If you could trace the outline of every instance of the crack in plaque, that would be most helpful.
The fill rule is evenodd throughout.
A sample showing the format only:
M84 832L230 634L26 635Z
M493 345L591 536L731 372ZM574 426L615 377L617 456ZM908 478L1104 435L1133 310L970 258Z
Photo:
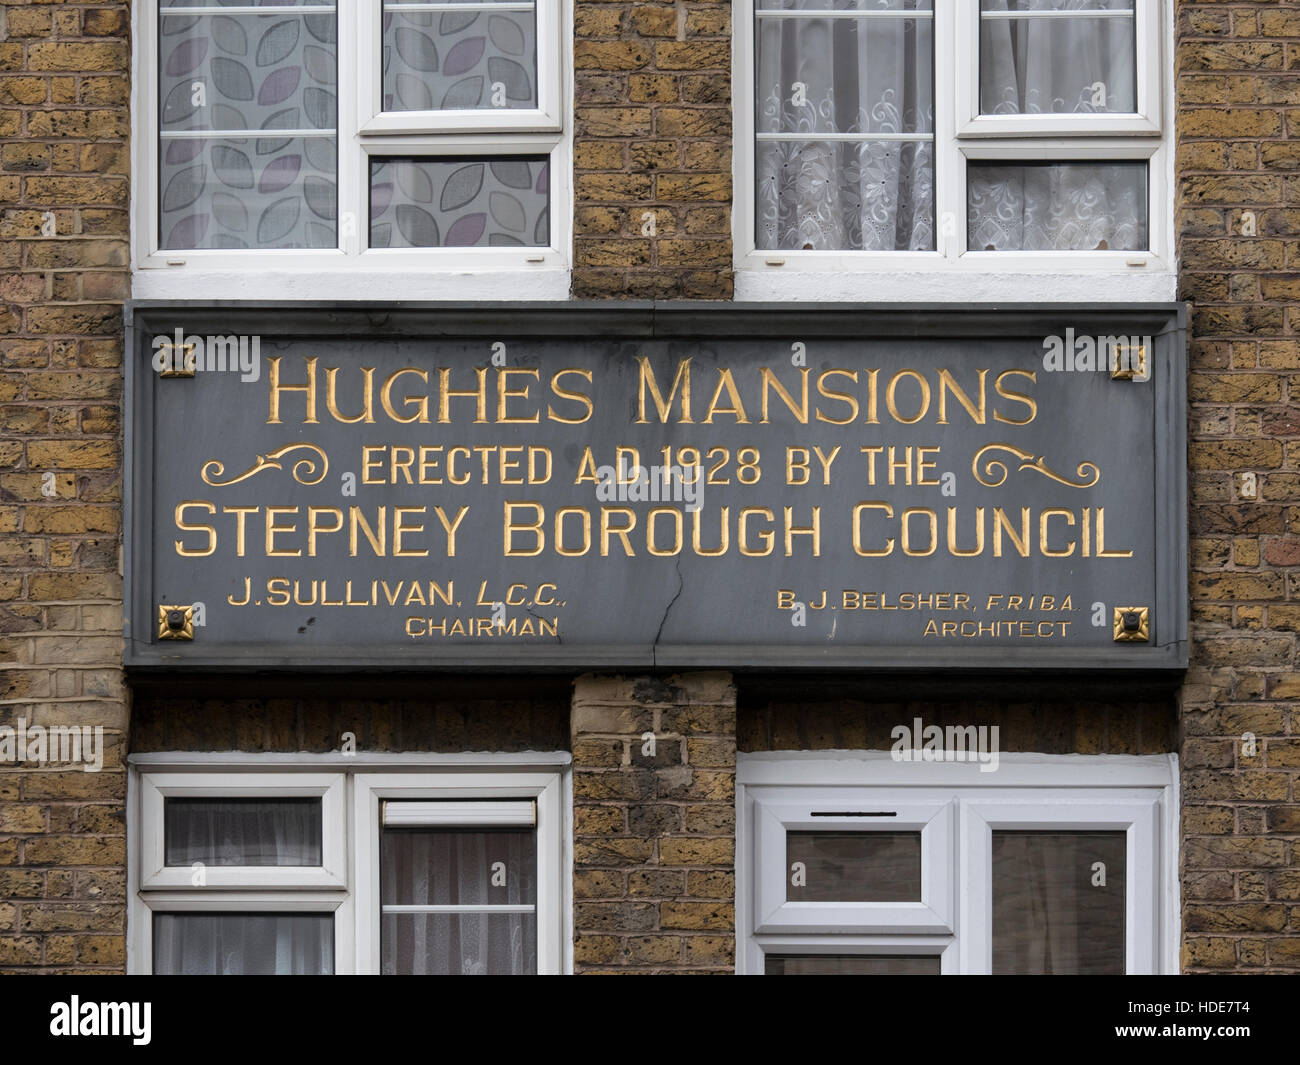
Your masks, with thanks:
M525 606L525 612L540 621L545 622L547 619L540 615L530 606ZM555 638L558 644L562 644L562 637L560 634L558 624L556 627Z
M681 556L678 555L675 565L678 581L678 585L675 593L666 605L652 645L652 656L654 655L667 620L672 608L680 597L684 588L684 581L681 571ZM657 661L653 664L657 665Z

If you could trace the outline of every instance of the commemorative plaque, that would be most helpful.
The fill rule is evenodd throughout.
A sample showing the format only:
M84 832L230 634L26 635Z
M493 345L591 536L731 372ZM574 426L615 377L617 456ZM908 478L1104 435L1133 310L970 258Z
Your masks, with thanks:
M649 304L286 306L137 303L129 307L127 664L136 668L471 669L699 668L1168 669L1186 666L1184 320L1181 306L980 308Z

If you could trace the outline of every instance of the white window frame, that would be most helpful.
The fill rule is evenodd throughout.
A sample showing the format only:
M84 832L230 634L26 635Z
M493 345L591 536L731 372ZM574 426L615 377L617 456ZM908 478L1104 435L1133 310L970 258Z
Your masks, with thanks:
M538 0L539 110L450 112L421 112L439 125L421 127L416 120L362 122L362 49L366 40L379 47L368 17L380 0L335 0L339 32L338 53L337 179L339 220L350 211L356 220L350 236L338 225L340 246L332 249L162 250L159 229L158 0L133 5L132 141L133 147L131 254L135 298L192 298L199 291L208 299L476 299L568 299L570 283L572 216L572 127L563 117L572 96L570 32L573 0ZM544 247L369 249L368 161L371 155L496 157L522 154L549 154L549 244ZM373 63L374 78L381 76L378 50Z
M902 804L876 790L846 789L819 789L815 802L798 789L767 789L754 797L755 843L758 874L754 931L761 934L798 932L814 929L823 931L893 933L950 932L953 925L953 891L948 879L935 875L946 866L945 857L953 852L955 806L941 798L917 797ZM919 832L921 839L921 900L916 902L787 902L787 884L790 873L786 859L786 833L793 831L844 832ZM877 809L886 801L893 817L830 817L817 814L854 808Z
M558 131L562 128L561 105L562 57L559 9L561 0L539 0L527 5L535 10L537 50L536 76L538 108L516 108L415 111L384 111L382 107L382 65L376 62L368 77L359 69L357 80L359 128L362 134L426 134L431 130L454 132ZM356 55L381 55L382 42L381 23L382 0L356 0ZM516 9L509 0L465 0L461 2L422 1L417 4L413 0L399 7L417 11L498 11ZM554 45L549 49L542 46L549 41Z
M153 962L152 916L156 912L331 912L334 916L334 974L379 973L379 804L384 798L499 802L527 798L537 802L538 888L538 974L572 972L572 789L569 752L425 755L399 754L312 755L167 752L129 756L127 815L128 974L150 974ZM166 795L230 797L300 796L322 794L324 863L320 869L293 867L236 869L208 866L205 884L191 883L192 869L157 869L162 843L162 800ZM322 873L334 874L326 854L342 853L342 879L324 879Z
M1160 973L1158 938L1133 935L1134 930L1155 929L1159 905L1159 799L1137 790L1123 791L1105 801L1092 801L1090 789L1062 788L1058 798L1031 803L1005 790L997 790L987 799L962 804L965 850L963 865L963 954L967 971L990 972L992 963L992 876L991 857L992 835L995 830L1120 831L1126 832L1125 889L1125 974L1150 975Z
M354 922L351 896L341 892L226 892L201 896L186 892L165 891L140 893L133 897L130 913L131 928L128 935L128 974L153 975L153 917L155 913L213 914L220 913L333 913L334 976L354 972L352 927Z
M1169 0L1133 0L1139 7L1139 47L1150 47L1139 73L1139 107L1147 109L1138 116L1099 116L1110 124L1102 136L1102 124L1026 122L1019 116L971 129L973 109L977 109L979 0L935 0L933 18L934 51L936 246L935 251L803 251L757 248L755 209L755 10L758 0L739 0L735 8L733 33L734 135L733 168L734 189L733 232L736 300L926 302L947 301L980 302L1031 301L1111 302L1168 301L1176 297L1177 281L1173 224L1174 160L1171 142L1173 93L1161 88L1173 85L1173 22ZM1072 251L986 252L966 250L967 159L1025 161L1148 160L1148 249L1143 251Z
M991 834L994 829L1126 830L1126 970L1132 974L1179 972L1178 756L1001 754L996 773L981 773L978 763L894 762L889 752L827 751L742 753L737 758L737 973L762 975L766 953L941 954L941 973L988 973L991 968ZM763 906L771 891L764 882L784 873L784 847L777 872L760 863L774 845L762 842L767 805L788 803L793 794L804 808L856 810L902 809L909 804L952 803L958 824L947 857L949 883L958 885L950 927L909 934L882 927L880 934L865 934L860 927L825 925L809 919L800 930L769 929ZM880 806L887 797L897 805ZM927 875L923 851L923 884Z
M987 115L979 114L980 88L979 67L982 14L979 1L956 4L957 40L974 41L974 48L958 48L955 66L958 114L957 133L964 137L1003 136L1036 136L1159 135L1162 129L1161 98L1161 0L1129 0L1134 11L1136 75L1136 112L1130 113ZM1030 18L1114 18L1119 12L1052 11L1040 12Z
M142 851L141 888L147 890L161 889L202 891L217 889L266 889L343 888L347 885L343 778L337 774L299 774L290 782L268 783L263 776L252 774L225 774L198 778L193 774L149 773L141 775L141 842ZM166 798L210 798L215 800L242 798L297 798L318 797L321 801L322 827L322 863L319 867L271 866L244 867L205 865L200 879L190 865L166 867L164 851L164 810Z
M561 934L561 922L543 919L566 905L565 873L559 847L554 844L563 822L563 798L558 775L543 780L529 774L494 774L490 782L472 773L446 774L432 788L428 782L403 773L358 774L353 791L353 829L359 871L355 883L357 911L357 973L376 974L381 973L380 896L380 805L385 800L406 801L424 799L479 801L531 798L536 802L538 851L537 888L538 975L552 975L564 972L564 941Z
M764 935L761 940L755 940L745 958L746 964L743 969L738 955L738 974L764 975L766 958L770 954L891 956L895 955L938 956L940 963L940 975L958 975L958 953L955 940L950 937L883 935L846 935L814 941L805 935Z

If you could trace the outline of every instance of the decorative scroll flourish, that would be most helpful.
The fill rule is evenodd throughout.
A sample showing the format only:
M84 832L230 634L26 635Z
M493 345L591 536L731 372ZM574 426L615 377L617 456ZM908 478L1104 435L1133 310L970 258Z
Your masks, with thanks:
M988 451L1003 451L1011 453L1021 461L1016 471L1032 470L1068 487L1083 489L1093 487L1100 480L1100 470L1093 462L1083 461L1076 468L1076 476L1082 480L1078 482L1072 481L1053 470L1047 465L1043 456L1037 456L1008 444L994 443L981 448L972 459L972 472L976 480L985 487L998 487L1006 481L1009 473L1007 464L999 458L991 457L980 463Z
M293 463L292 476L300 484L309 486L321 483L328 472L328 459L324 451L315 445L305 442L295 442L281 447L264 455L258 455L255 463L243 472L227 480L218 480L225 472L224 464L216 459L208 461L202 468L201 474L203 481L209 485L220 487L236 484L269 469L282 470L283 466L280 460L292 452L305 449L313 453L317 457L305 456Z

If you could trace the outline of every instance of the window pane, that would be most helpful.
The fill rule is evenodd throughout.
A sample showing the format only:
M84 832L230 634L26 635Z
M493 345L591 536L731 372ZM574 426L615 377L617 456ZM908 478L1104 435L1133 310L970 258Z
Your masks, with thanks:
M760 11L803 10L866 11L889 11L902 13L933 10L933 0L759 0L757 7Z
M512 156L493 159L439 158L372 158L370 165L370 246L374 248L549 246L549 158L545 156Z
M336 159L334 138L281 138L173 139L163 141L161 173L162 247L166 249L336 248Z
M334 972L333 914L327 913L155 913L153 919L153 973L165 975L328 975Z
M165 865L186 866L198 861L211 866L320 866L322 862L322 807L320 798L265 799L261 798L209 799L169 798L164 799Z
M510 0L499 3L466 3L464 11L427 11L397 2L385 2L383 10L383 111L537 108L536 12L529 0Z
M929 250L934 248L933 39L929 0L899 0L865 7L860 0L769 0L756 11L756 112L757 246L762 249L811 250Z
M760 92L757 126L758 131L805 135L815 132L866 133L930 133L934 127L931 68L932 26L930 20L894 19L812 18L790 12L773 13L758 19L757 56Z
M1132 112L1136 110L1136 32L1133 8L1135 0L982 0L980 71L981 114ZM1060 17L1062 11L1091 13L1081 17Z
M442 913L386 913L381 918L382 973L386 975L529 975L537 972L537 934L535 913L492 913L452 914Z
M787 900L803 902L839 901L846 902L921 901L921 838L918 832L851 832L788 832L786 838Z
M159 13L160 242L163 249L237 248L243 249L336 247L337 107L336 15L333 5L303 5L304 14L256 14L256 7L231 6L222 15L190 15L179 4L168 4Z
M968 163L968 249L974 251L1044 251L1145 250L1149 248L1147 163Z
M503 905L536 904L536 839L534 830L449 828L445 829L384 829L381 860L381 898L383 905Z
M788 142L761 142L758 146L757 248L763 249L806 250L934 250L934 159L932 143L884 142Z
M1125 970L1125 911L1126 835L1124 831L1080 832L994 831L992 835L993 890L993 973L998 974L1123 974Z
M536 972L537 961L536 906L536 831L503 828L387 829L382 832L380 873L382 969L386 973L441 973L486 974Z
M940 975L940 961L937 955L888 956L884 955L769 955L765 957L765 975Z

